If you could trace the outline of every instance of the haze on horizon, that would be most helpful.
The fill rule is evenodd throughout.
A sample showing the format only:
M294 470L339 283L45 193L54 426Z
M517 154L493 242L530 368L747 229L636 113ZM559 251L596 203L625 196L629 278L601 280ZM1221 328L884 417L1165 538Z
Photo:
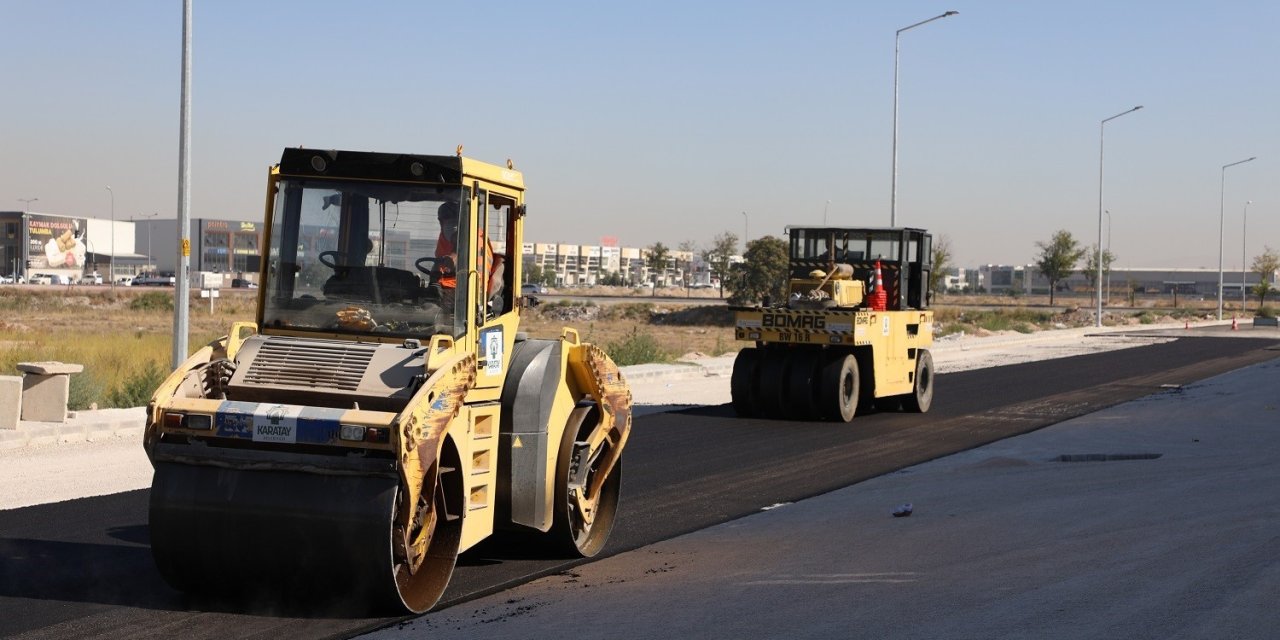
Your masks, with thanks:
M479 10L464 3L194 1L191 217L260 219L267 169L287 146L446 154L462 143L465 155L500 164L511 158L529 186L527 240L594 244L611 235L625 246L708 244L717 233L780 234L787 223L851 225L889 224L895 31L952 9L960 13L901 34L898 222L950 237L957 265L1030 263L1040 242L1064 228L1089 247L1098 237L1099 122L1140 104L1144 109L1106 123L1105 206L1111 213L1111 243L1119 267L1217 267L1221 166L1253 156L1259 159L1226 170L1224 268L1240 267L1243 207L1248 199L1248 260L1268 245L1280 249L1280 159L1279 4L1264 1L1023 3L1019 2L655 2L623 5L566 1L489 3ZM117 219L176 212L182 3L133 0L98 3L52 0L1 4L0 79L0 210L24 209L67 215L109 216L111 184Z

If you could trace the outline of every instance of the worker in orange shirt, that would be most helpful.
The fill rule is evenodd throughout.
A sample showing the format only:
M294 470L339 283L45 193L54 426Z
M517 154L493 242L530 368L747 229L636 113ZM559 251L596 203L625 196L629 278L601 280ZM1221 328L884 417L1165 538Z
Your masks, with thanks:
M443 296L451 301L454 297L457 283L456 274L456 266L458 262L455 241L458 236L459 222L459 202L445 202L438 208L438 219L441 229L436 248L437 268L442 274L438 281L443 291ZM495 313L502 312L499 307L503 288L504 264L503 256L494 253L491 241L487 238L483 238L486 263L490 264L487 294Z

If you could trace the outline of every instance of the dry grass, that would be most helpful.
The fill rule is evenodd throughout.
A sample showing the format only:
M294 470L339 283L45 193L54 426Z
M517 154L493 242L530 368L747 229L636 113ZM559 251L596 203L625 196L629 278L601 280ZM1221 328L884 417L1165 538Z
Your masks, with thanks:
M134 407L138 393L129 390L155 378L157 371L169 371L173 334L173 311L164 301L173 297L171 289L149 290L117 288L114 293L109 288L25 287L6 286L0 290L0 311L7 320L0 323L0 374L15 375L18 362L58 361L85 365L84 373L72 376L71 409L83 409L95 404L102 408L121 405L121 400ZM192 351L226 333L232 321L252 318L255 298L247 292L229 292L215 302L214 313L210 315L207 301L196 298L190 312L189 346Z

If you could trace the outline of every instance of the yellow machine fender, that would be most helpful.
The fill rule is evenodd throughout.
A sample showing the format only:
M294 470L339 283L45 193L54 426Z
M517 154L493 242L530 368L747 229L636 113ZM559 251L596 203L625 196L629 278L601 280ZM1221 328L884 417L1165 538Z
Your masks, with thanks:
M447 470L439 464L445 437L461 408L467 391L474 386L476 361L475 354L464 354L438 368L421 387L397 420L398 451L401 480L400 504L397 511L395 541L396 551L411 573L416 573L427 557L436 521L443 517L461 517L461 506L446 503L455 497L443 494L445 504L435 499L441 474ZM446 513L437 513L442 507Z

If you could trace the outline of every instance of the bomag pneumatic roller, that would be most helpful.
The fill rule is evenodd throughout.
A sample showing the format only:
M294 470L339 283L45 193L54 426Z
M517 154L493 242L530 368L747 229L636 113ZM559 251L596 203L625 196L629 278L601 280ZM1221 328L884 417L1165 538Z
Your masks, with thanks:
M602 549L614 524L621 483L621 455L631 427L631 395L621 373L605 353L566 328L558 339L532 340L517 332L524 300L520 294L524 177L511 169L457 157L297 149L287 149L269 175L262 270L255 323L236 323L229 335L200 349L161 385L148 408L145 448L155 469L149 508L153 558L166 581L182 591L321 595L377 610L424 612L437 603L449 580L458 555L500 529L527 532L511 537L571 555L592 556Z
M755 342L755 346L742 349L735 360L731 381L732 404L739 416L850 422L860 408L875 407L882 410L928 411L933 397L934 368L931 354L933 317L928 308L927 285L931 268L931 236L923 230L907 228L788 227L790 275L786 300L778 304L735 308L735 338Z

